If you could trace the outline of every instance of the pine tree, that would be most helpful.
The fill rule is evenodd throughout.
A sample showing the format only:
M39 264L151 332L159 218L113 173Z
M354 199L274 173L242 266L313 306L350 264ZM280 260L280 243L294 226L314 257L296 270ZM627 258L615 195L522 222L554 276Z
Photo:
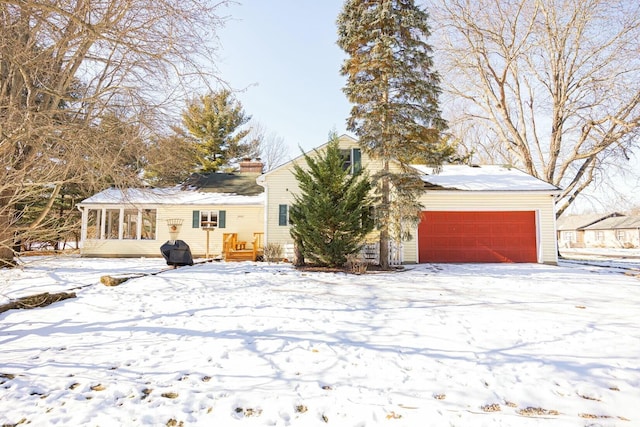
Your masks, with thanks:
M189 133L195 140L195 154L198 164L199 172L215 172L230 162L251 154L251 145L243 141L250 132L250 128L241 129L243 125L247 124L252 117L245 114L241 103L234 98L229 90L224 89L200 97L189 102L186 110L183 114L183 123Z
M304 258L318 264L332 267L341 266L345 263L347 255L357 253L362 246L364 238L374 227L370 217L372 203L370 195L371 185L366 175L361 170L354 173L344 167L344 159L341 154L335 135L322 156L317 151L315 156L304 155L308 169L304 169L296 164L294 171L301 192L295 196L295 200L290 209L289 216L292 225L291 234Z
M400 175L390 172L389 164L393 159L402 162L418 157L431 164L438 165L455 152L451 146L441 143L441 133L446 127L438 106L440 76L433 68L432 47L425 41L430 34L427 13L415 5L413 0L347 0L338 19L338 45L348 54L340 73L348 78L343 89L349 101L354 104L347 122L348 129L358 136L361 145L372 157L382 159L383 169L373 177L380 196L380 202L376 207L380 237L380 267L388 268L388 248L394 212L404 212L400 216L401 223L395 225L399 235L406 234L402 224L408 221L414 224L419 220L420 206L418 200L420 189L418 177L409 171Z

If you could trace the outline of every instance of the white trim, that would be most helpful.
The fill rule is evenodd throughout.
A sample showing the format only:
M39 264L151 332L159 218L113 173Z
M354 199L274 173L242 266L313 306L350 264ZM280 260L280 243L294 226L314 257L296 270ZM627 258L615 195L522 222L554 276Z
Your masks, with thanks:
M263 229L264 237L263 246L266 246L269 242L269 235L268 231L269 229L268 224L268 220L269 192L269 188L263 186L265 189L264 193L265 197L265 201L263 209L264 209L263 218ZM258 182L258 178L256 181L259 185L263 185Z
M536 236L536 245L537 263L540 263L544 259L543 255L543 248L541 244L541 240L542 238L541 234L540 219L540 210L535 208L534 213L535 226Z

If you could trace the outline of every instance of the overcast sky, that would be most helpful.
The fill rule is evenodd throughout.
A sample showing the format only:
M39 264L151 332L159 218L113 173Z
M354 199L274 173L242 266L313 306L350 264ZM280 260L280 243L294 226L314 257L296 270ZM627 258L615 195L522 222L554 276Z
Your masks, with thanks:
M294 153L294 157L299 154L298 145L306 151L327 142L329 131L334 130L341 134L346 133L346 121L351 107L342 91L345 80L338 72L345 56L337 44L336 19L343 5L343 0L242 0L241 4L232 5L224 10L231 18L219 33L221 47L218 65L222 76L234 89L245 89L236 96L242 103L246 112L267 129L281 137Z

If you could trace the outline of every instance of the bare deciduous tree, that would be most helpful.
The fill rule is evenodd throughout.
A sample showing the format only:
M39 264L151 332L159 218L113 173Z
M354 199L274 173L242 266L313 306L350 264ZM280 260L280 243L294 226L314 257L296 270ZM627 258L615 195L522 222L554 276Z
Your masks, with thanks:
M109 184L124 185L135 181L139 175L139 167L144 158L144 146L153 131L164 124L175 100L184 101L184 92L193 84L206 84L215 74L212 60L215 46L215 31L224 20L216 13L227 1L165 0L85 0L61 1L1 0L0 5L0 175L0 264L12 263L15 234L35 233L50 221L54 207L70 188L82 186L87 191Z
M439 64L446 64L442 72L449 103L456 107L448 110L450 129L468 143L473 140L473 150L498 162L513 163L535 176L563 188L557 207L558 216L565 211L586 188L605 176L607 168L624 163L632 150L637 149L640 122L640 3L630 0L432 0L435 22L441 23L434 46L439 49Z
M279 136L273 132L269 132L263 124L256 122L251 125L251 131L249 135L250 140L254 141L258 155L264 164L264 171L267 172L279 166L287 160L288 151L289 151L283 137Z

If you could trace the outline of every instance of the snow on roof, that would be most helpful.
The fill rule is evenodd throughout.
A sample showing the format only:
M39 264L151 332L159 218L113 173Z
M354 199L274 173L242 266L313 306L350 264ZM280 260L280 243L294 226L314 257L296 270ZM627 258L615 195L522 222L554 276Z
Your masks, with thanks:
M591 214L569 215L563 215L558 218L556 226L558 231L569 230L580 230L611 217L623 216L620 213L614 212L613 213L603 214Z
M471 166L463 165L443 165L440 172L434 171L433 167L422 165L410 165L423 174L422 179L425 183L430 184L442 190L487 191L535 191L558 192L559 188L515 168L496 165Z
M79 205L96 204L150 204L173 205L255 205L264 203L264 195L247 196L228 193L220 193L204 192L189 190L182 190L176 186L169 188L141 188L125 189L109 188L82 201Z
M640 229L640 216L620 216L608 218L589 226L585 228L591 230L616 229Z

